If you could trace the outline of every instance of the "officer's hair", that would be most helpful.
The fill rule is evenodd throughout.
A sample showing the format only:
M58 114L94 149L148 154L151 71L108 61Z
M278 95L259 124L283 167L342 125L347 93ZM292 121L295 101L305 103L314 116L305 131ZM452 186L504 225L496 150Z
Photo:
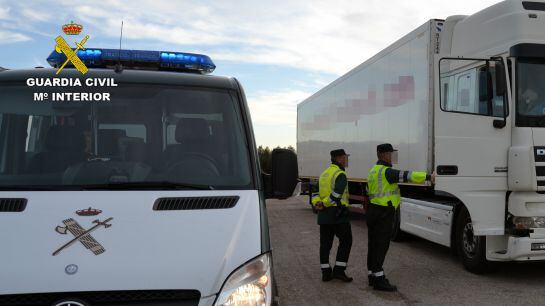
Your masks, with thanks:
M381 160L383 156L384 156L386 152L377 152L377 156L379 160Z

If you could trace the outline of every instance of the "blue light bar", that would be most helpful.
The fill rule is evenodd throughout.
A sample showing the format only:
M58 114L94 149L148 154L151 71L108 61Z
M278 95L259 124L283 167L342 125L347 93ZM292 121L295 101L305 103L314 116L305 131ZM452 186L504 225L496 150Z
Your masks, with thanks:
M89 68L102 68L113 67L120 62L124 68L165 70L181 71L186 72L196 72L205 74L213 72L216 67L212 60L208 56L199 54L164 51L153 51L108 49L86 48L88 49L76 51L79 59ZM66 60L66 56L62 53L58 53L54 50L47 59L48 63L55 68L60 67ZM69 61L68 65L72 66Z

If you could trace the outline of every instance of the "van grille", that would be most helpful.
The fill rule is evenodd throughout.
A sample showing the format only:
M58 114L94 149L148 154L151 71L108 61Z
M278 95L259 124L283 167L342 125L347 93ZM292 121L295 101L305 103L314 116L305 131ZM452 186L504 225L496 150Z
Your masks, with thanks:
M27 202L27 199L21 198L0 198L0 212L21 212L25 210Z
M234 207L239 200L239 196L218 196L216 197L185 197L165 198L161 198L156 201L153 207L153 210L161 211L164 210L193 210L216 209L226 209Z
M48 293L5 295L0 295L0 306L50 306L57 302L69 299L73 299L80 300L88 304L95 306L110 306L133 305L155 305L160 306L165 305L198 305L200 298L200 292L196 290L140 290L136 291L107 291L85 292L70 292Z

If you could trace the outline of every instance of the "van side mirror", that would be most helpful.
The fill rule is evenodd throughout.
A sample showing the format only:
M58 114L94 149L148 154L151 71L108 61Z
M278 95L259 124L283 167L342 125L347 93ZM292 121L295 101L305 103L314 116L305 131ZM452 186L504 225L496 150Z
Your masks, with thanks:
M272 169L270 177L263 175L266 196L267 198L284 199L291 197L298 184L298 169L297 156L293 151L286 149L274 149L272 153Z

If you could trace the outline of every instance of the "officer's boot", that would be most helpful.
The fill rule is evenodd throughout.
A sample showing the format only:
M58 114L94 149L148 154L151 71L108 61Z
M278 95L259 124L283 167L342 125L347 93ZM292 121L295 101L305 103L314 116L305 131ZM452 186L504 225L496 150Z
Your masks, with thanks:
M381 276L376 276L374 277L373 286L375 290L385 291L392 292L397 291L397 287L389 283L388 279L383 275Z
M332 275L332 271L331 267L327 267L329 268L322 268L322 281L325 282L331 281L333 279Z
M374 285L375 276L371 273L369 274L368 275L368 286L373 287L371 286L375 286Z
M346 275L345 272L346 267L336 266L338 265L336 265L333 270L332 277L333 275L333 278L341 280L344 282L350 282L354 279L353 278Z

